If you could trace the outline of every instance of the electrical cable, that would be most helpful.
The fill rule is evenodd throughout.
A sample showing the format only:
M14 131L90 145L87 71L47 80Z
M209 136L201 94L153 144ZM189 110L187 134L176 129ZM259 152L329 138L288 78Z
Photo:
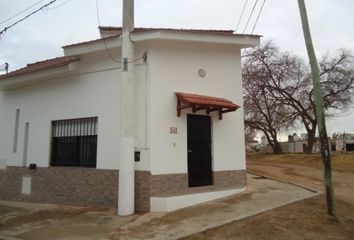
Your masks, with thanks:
M238 29L242 18L246 7L248 2L248 0L245 0L243 8L240 16L236 27L235 31L236 33Z
M263 9L264 5L266 1L267 0L263 0L263 3L262 4L259 12L255 22L251 32L252 35L259 19L261 13Z
M42 2L46 0L41 0L35 3L23 10L7 18L0 22L0 25L10 20L15 17L16 17L26 11L37 5Z
M59 8L64 5L72 1L73 0L68 0L58 5L51 8L47 8L48 11L53 10Z
M0 38L2 34L3 34L9 29L21 22L38 12L50 5L57 1L58 0L52 0L52 1L44 5L38 9L32 12L19 20L12 24L6 27L1 31L0 32Z
M106 51L111 59L115 62L120 63L122 63L122 61L119 61L114 58L110 52L107 46L106 40L104 37L102 38L105 46ZM101 25L100 22L99 7L99 0L96 0L96 12L98 24L99 26Z
M139 57L135 59L127 59L131 61L126 61L119 60L115 58L114 58L109 49L106 42L106 38L103 37L102 39L105 46L106 51L109 56L114 62L119 63L130 63L138 61L138 60L146 58L146 52L144 52L143 56ZM99 7L99 0L96 0L96 11L98 24L100 27L101 23L100 25Z
M8 73L9 65L8 63L5 63L0 66L0 71L6 71L6 75Z
M0 71L2 71L6 70L7 66L8 68L8 63L3 63L5 64L0 65Z
M259 0L256 0L254 4L251 12L248 19L245 27L243 31L243 35L244 34L247 28L249 23L254 11L257 4Z

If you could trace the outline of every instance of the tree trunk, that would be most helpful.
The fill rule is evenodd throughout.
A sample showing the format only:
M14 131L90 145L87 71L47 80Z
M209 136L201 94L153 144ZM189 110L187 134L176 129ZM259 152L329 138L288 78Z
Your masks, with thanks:
M283 151L280 143L276 140L274 140L273 144L269 144L272 146L273 152L275 154L283 154Z
M276 140L275 143L275 150L277 150L273 153L279 154L283 154L283 151L280 143Z
M308 154L312 153L313 147L315 142L316 126L315 124L311 130L307 132L308 134L307 146L305 150L305 153Z
M275 131L270 133L269 135L268 132L264 131L263 132L265 135L268 141L269 145L271 145L274 154L282 154L283 152L280 144L278 140L277 139L277 133Z

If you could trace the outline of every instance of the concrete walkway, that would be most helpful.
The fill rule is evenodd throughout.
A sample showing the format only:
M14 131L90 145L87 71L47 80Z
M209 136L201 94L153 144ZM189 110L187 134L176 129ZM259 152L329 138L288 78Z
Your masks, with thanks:
M152 239L156 240L177 239L181 238L241 219L301 200L317 195L317 193L298 186L269 179L254 175L248 174L248 187L247 192L230 197L179 210L163 215L153 217L153 214L143 215L132 222L111 233L107 239L117 239L121 240L130 239Z
M248 188L245 193L179 210L167 214L151 213L126 217L119 217L114 215L114 211L96 211L92 209L61 207L54 205L44 205L4 202L0 202L0 239L8 240L15 239L104 239L157 239L177 239L247 217L313 196L317 193L292 184L285 183L254 175L248 174Z

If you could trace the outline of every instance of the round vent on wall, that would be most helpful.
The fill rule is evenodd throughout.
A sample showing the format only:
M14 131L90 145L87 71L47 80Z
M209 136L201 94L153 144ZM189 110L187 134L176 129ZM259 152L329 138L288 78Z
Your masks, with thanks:
M206 76L206 71L203 69L201 67L198 71L199 76L202 77L202 78Z

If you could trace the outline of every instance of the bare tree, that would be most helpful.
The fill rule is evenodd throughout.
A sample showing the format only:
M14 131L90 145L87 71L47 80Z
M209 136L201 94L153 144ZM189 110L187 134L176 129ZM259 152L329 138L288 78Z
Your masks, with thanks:
M306 152L308 153L312 152L316 132L317 122L315 111L316 111L313 93L313 89L310 71L304 61L295 55L287 52L283 52L272 42L266 42L265 44L244 54L244 68L248 68L244 71L244 77L256 79L261 78L263 82L263 88L267 90L272 99L277 102L292 109L296 113L296 118L304 127L308 134L308 142ZM328 114L333 117L338 113L347 109L352 104L354 89L354 64L352 52L342 49L334 56L325 55L320 62L320 71L321 83L324 93L325 108ZM290 118L289 121L294 120L294 118ZM288 108L285 112L289 113Z
M321 60L319 64L320 66L320 70L321 84L323 88L324 94L324 107L330 111L326 112L331 116L336 116L336 113L340 113L347 110L351 105L353 101L354 91L354 57L352 53L348 50L344 49L340 49L337 53L337 55L332 57L327 54Z
M278 139L278 133L283 129L287 129L294 121L295 115L291 108L284 104L276 98L274 98L273 94L268 86L267 80L270 76L266 68L260 64L254 64L252 55L249 55L243 59L243 89L244 103L245 125L248 128L262 132L273 149L273 153L283 153L281 146Z
M244 132L245 138L245 142L253 142L256 136L256 132L255 129L250 128L249 126L245 126L245 130Z

